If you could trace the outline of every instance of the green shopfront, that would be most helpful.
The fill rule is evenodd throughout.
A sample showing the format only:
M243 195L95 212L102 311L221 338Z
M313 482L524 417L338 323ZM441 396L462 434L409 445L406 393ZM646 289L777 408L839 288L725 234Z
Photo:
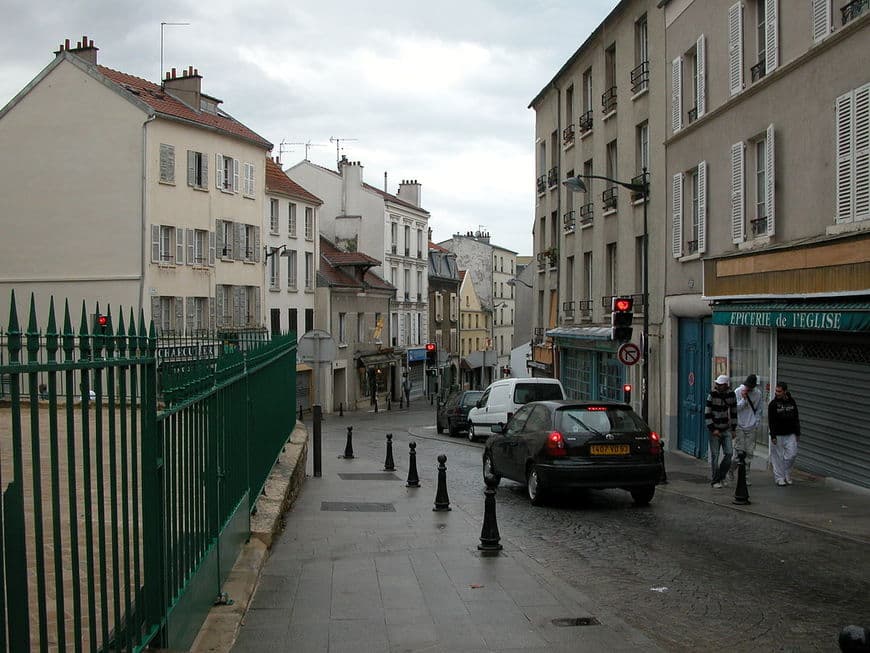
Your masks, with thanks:
M552 337L557 351L559 376L568 397L572 399L607 399L619 401L624 400L623 386L627 378L627 368L616 358L617 343L610 341L610 327L572 327L557 327L547 331L546 335Z
M767 403L771 397L773 384L786 381L798 405L802 428L797 465L801 469L870 488L870 404L867 394L870 383L870 301L864 296L815 301L719 302L712 306L718 353L722 352L727 338L728 368L735 386L750 373L757 374ZM758 439L767 445L766 426Z

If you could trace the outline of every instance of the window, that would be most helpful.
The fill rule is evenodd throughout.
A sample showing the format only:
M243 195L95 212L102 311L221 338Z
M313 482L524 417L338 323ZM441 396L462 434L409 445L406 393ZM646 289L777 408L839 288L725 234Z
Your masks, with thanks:
M635 238L635 258L636 262L635 269L635 288L637 292L642 292L644 276L646 273L646 268L644 252L644 236L639 236ZM639 310L637 304L635 306L635 311Z
M635 22L635 67L631 74L632 89L632 93L636 94L647 89L649 82L649 64L648 41L648 27L646 13Z
M288 308L288 332L298 333L298 309L294 308Z
M565 289L565 296L570 301L574 301L574 256L568 256L566 260Z
M163 225L152 225L152 244L151 261L155 263L171 265L171 264L184 265L184 243L183 230L174 227Z
M684 255L703 254L706 250L706 197L707 193L706 182L706 162L702 161L697 167L685 173L678 173L673 177L672 196L672 254L676 259ZM688 210L683 211L684 184L688 184L689 198ZM689 219L689 223L685 229L683 224L684 215ZM685 233L687 242L682 242Z
M192 248L192 259L191 263L195 265L213 265L213 253L210 246L211 235L210 232L203 230L193 230L193 242L188 244L189 254Z
M297 207L295 203L289 201L288 206L288 233L289 237L294 238L297 236L296 230L296 213Z
M272 198L270 201L270 233L275 234L279 234L279 200Z
M154 320L160 325L160 331L162 335L171 334L175 333L176 327L180 331L182 326L176 318L176 300L179 300L178 304L179 308L181 298L162 296L159 299L159 312L158 319Z
M314 276L313 253L309 252L305 252L305 290L309 291L314 289Z
M390 279L390 283L395 287L397 287L398 281L398 266L392 266L391 269Z
M219 154L216 154L216 184L217 188L225 192L232 193L237 193L239 188L239 161L230 157Z
M564 146L571 146L574 142L574 87L572 83L566 90L565 95L565 116L564 121L567 126L563 131L562 139Z
M404 271L404 284L403 288L404 298L407 302L410 298L410 269L406 268L405 267Z
M295 290L297 287L298 269L297 254L297 250L288 250L287 261L287 282L288 290Z
M338 340L341 345L347 342L346 335L346 313L341 311L338 315Z
M766 222L767 211L766 202L767 197L766 158L766 142L763 137L755 142L755 219L752 231L753 235L756 235L756 231L755 224L762 220Z
M698 240L700 195L699 178L697 167L688 173L690 184L692 190L691 197L691 226L689 236L689 240L687 243L687 252L691 254L698 251Z
M611 179L618 179L617 141L613 140L607 144L606 155L606 176ZM617 186L611 181L605 181L606 189L602 195L604 210L609 211L617 209Z
M357 342L365 342L365 314L361 312L357 312Z
M616 64L616 45L612 44L605 52L605 90L602 96L602 103L603 113L606 115L616 110L617 103Z
M593 296L593 256L592 252L585 252L583 255L583 285L582 289L583 293L583 299L587 301L591 300Z
M398 244L398 224L395 222L391 222L390 226L391 228L391 250L393 254L397 254Z
M160 226L160 253L159 260L162 262L174 262L174 228L166 226Z
M280 286L279 278L280 270L280 258L276 249L274 250L269 258L269 281L270 289L277 290Z
M175 148L171 145L161 143L159 149L159 182L169 184L175 184Z
M225 285L217 285L216 290L217 318L219 325L231 325L233 318L233 286Z
M617 243L609 243L606 249L606 256L607 266L606 271L605 290L606 294L613 296L617 295L618 281L617 254Z
M753 26L755 34L756 63L752 70L752 81L759 79L776 69L778 65L778 0L754 0L754 22Z
M188 316L187 333L200 332L206 331L210 328L209 319L209 298L205 297L188 297Z
M260 326L260 288L256 286L243 286L244 306L244 324L247 326Z
M220 257L224 259L233 259L233 248L235 239L233 235L233 230L234 222L222 220L218 222L218 246Z
M836 140L836 223L849 223L867 220L870 216L870 84L866 84L837 98L835 116ZM769 187L772 195L772 177L770 177ZM768 130L768 139L772 134L772 125ZM773 213L769 206L768 213ZM769 152L774 151L771 145Z
M417 271L416 275L417 287L416 285L417 291L417 301L422 301L423 299L424 288L423 275L422 271Z
M636 141L637 145L636 160L637 164L636 171L638 175L642 174L644 170L649 170L649 129L648 122L645 121L636 127Z
M417 229L417 258L420 259L422 258L423 246L423 233L421 229Z
M255 192L254 173L255 168L253 163L244 163L244 174L243 195L249 197L253 197Z
M585 113L593 111L594 107L593 94L593 81L592 70L590 66L583 74L582 91L583 112Z
M314 326L314 308L306 308L304 316L305 318L305 332L311 331Z
M208 168L208 157L202 153L188 150L187 155L188 168L187 183L190 186L199 189L207 190Z
M404 230L404 254L406 257L410 255L411 238L410 235L410 226L405 225Z
M305 232L305 239L310 241L313 240L314 214L314 209L311 207L305 207L305 222L304 226Z
M241 225L240 232L241 239L240 248L240 255L243 261L253 262L257 259L258 237L257 228L251 225Z

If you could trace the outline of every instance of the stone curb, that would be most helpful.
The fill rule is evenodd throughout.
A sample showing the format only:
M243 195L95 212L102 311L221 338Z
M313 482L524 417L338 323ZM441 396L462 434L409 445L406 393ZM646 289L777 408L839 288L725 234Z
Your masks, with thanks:
M234 603L227 605L217 605L212 607L191 649L195 653L226 653L232 648L256 587L260 572L266 561L274 538L284 527L283 514L291 507L298 495L304 482L307 459L309 433L305 425L297 420L293 432L273 468L265 485L263 494L256 501L256 512L251 518L251 537L240 553L222 589Z

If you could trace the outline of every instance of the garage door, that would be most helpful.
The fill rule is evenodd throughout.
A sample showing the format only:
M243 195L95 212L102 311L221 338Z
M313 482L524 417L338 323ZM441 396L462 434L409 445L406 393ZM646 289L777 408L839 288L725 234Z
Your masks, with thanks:
M798 405L802 434L799 445L797 464L799 468L870 488L870 404L867 400L867 390L870 386L870 344L860 338L842 335L835 340L821 337L816 333L809 335L780 332L778 336L777 357L778 380L786 382Z

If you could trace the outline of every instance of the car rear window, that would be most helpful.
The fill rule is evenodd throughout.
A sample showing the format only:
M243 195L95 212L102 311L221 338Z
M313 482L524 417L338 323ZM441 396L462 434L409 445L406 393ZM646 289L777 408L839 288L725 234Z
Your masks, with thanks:
M533 401L556 400L564 398L560 385L556 383L518 383L515 388L514 393L514 402L517 404L525 404Z
M628 433L643 431L647 428L634 411L628 408L616 407L571 407L557 410L556 429L565 434Z
M483 394L482 390L481 392L467 392L463 398L461 405L464 407L474 407Z

